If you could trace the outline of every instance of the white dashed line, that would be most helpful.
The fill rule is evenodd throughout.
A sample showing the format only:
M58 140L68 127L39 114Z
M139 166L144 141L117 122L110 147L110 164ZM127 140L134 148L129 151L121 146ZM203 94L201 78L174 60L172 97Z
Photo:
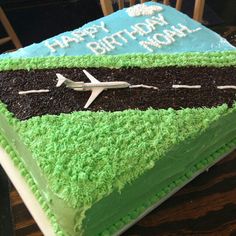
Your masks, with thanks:
M17 94L22 95L23 95L35 93L46 93L51 91L49 90L43 89L41 90L33 90L25 91L21 91Z
M236 89L236 86L231 85L228 85L224 86L217 86L217 89Z
M172 85L172 88L178 89L181 88L196 89L200 89L201 87L201 85Z
M130 85L129 88L143 88L152 89L159 90L159 88L154 86L150 86L142 84L138 85Z

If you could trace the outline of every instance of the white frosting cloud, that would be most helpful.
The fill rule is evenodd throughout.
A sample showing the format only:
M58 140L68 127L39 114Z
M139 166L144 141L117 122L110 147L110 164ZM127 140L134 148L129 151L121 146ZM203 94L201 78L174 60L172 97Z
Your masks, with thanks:
M137 4L127 9L126 11L130 17L145 16L152 15L156 12L158 12L162 11L163 8L160 6L155 5L151 6L148 6L144 4Z

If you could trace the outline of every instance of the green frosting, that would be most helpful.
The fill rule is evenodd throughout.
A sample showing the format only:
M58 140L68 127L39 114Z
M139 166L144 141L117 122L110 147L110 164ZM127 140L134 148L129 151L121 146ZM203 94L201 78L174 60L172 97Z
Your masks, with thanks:
M211 124L207 130L194 139L187 139L178 145L173 146L169 151L162 159L158 161L154 168L146 172L139 178L131 184L126 185L124 189L120 193L115 191L109 196L103 199L97 203L87 212L84 224L84 229L85 235L97 235L99 231L103 235L112 235L131 222L137 219L145 210L162 201L172 192L177 190L186 183L204 170L207 169L225 155L233 150L236 146L236 128L235 124L236 118L236 112L233 112ZM110 209L105 214L103 209Z
M6 127L3 126L3 123L6 122L8 123L8 128L10 128L11 133L15 131L10 127L17 127L17 125L21 122L19 121L13 117L13 115L9 112L4 104L0 102L0 145L8 154L11 158L14 163L18 168L23 177L24 176L27 183L31 190L32 191L50 220L53 226L55 231L59 236L63 236L62 230L59 225L57 219L54 214L54 213L43 196L41 191L40 191L38 182L35 178L30 172L31 169L27 168L23 159L19 152L20 151L14 147L16 146L12 143L13 141L14 140L10 141L6 138ZM19 140L19 143L20 147L24 148L22 143Z
M70 235L75 235L83 229L87 230L84 218L87 212L92 212L93 206L100 201L115 192L119 194L125 192L125 187L139 179L145 174L158 167L159 163L166 162L165 158L173 147L179 146L187 140L194 142L195 138L207 131L210 126L222 118L231 114L235 114L235 108L229 108L225 105L210 109L204 108L176 110L171 109L165 110L155 110L151 109L146 111L128 110L121 112L76 112L69 114L62 114L58 116L48 115L40 117L35 117L25 121L19 121L12 117L3 104L0 104L0 110L10 124L17 132L21 140L30 152L33 158L46 178L46 186L38 189L39 185L37 178L33 181L29 174L29 169L23 166L30 162L24 159L23 155L19 155L19 150L14 150L17 155L10 151L10 156L14 156L15 163L26 178L36 194L43 196L42 189L48 192L49 196L45 197L48 202L43 206L53 223L57 233L62 232L61 227ZM0 128L0 133L3 139L6 127L1 121ZM64 210L61 216L60 211L55 209L59 200L60 202L60 210ZM71 220L68 215L75 219L74 229L71 225ZM87 234L92 236L98 229ZM31 172L38 171L36 166ZM0 144L7 149L6 144ZM164 171L160 167L159 172ZM57 213L56 217L52 212ZM165 177L166 173L161 176ZM209 140L209 138L201 142Z
M225 105L212 108L182 109L177 111L172 109L164 110L156 110L150 109L146 111L128 110L121 112L91 112L87 111L62 114L58 116L50 115L35 117L25 121L20 121L14 118L4 105L0 101L0 144L7 152L23 175L51 221L57 235L78 235L82 234L94 236L99 233L106 235L110 235L119 230L138 216L146 209L194 176L196 172L208 166L235 145L236 132L235 127L236 114L235 107L229 108ZM192 66L236 66L236 51L229 52L203 53L189 53L169 55L138 55L61 57L56 58L8 59L0 61L0 70L39 69L64 67L68 68L79 67L133 67ZM113 210L108 219L104 220L101 209L108 208ZM142 193L139 188L146 184L146 190ZM117 207L120 202L125 204L121 210ZM125 209L126 199L129 203L129 209ZM150 184L142 182L149 178ZM179 158L171 158L176 154Z
M172 109L164 110L151 110L146 111L132 110L128 110L121 112L75 112L71 114L62 114L58 116L47 115L40 117L35 117L26 121L22 121L17 128L18 133L25 144L31 152L34 158L47 177L52 190L72 207L78 207L90 205L108 195L116 189L120 191L127 183L130 183L146 171L154 167L156 161L162 158L169 149L187 138L192 137L200 133L223 114L227 113L227 106L222 106L215 109L197 109L187 109L176 111Z
M217 67L230 66L236 66L236 50L231 51L219 52L196 53L190 52L192 53L168 54L139 54L111 55L113 56L105 55L97 56L93 55L83 56L72 56L58 57L36 58L14 59L8 59L0 60L0 71L24 69L28 70L33 69L46 69L63 67L65 68L82 67L86 68L91 67L107 67L112 68L129 67L152 68L150 67L183 66L213 66Z

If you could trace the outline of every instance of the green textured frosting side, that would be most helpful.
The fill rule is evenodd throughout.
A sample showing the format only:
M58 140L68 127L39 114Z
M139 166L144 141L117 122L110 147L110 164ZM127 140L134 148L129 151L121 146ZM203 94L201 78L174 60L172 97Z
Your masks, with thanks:
M213 66L217 67L230 66L236 66L236 50L231 51L219 52L195 53L166 54L137 54L115 55L108 55L96 56L92 55L86 56L76 56L56 57L38 58L12 59L8 59L0 60L0 71L24 69L28 70L33 69L46 69L64 67L64 68L83 67L85 68L90 67L107 67L111 68L130 67L135 67L146 68L155 67L178 66Z
M64 234L60 226L57 221L57 219L54 214L52 210L43 196L35 179L29 172L29 171L24 164L22 157L19 154L16 149L14 149L10 142L5 138L3 134L5 131L3 128L1 121L0 123L0 145L6 152L11 158L14 163L18 168L21 174L25 179L27 183L31 190L34 194L37 199L45 212L45 213L50 220L54 228L54 230L58 236L63 236ZM13 115L9 112L4 104L0 102L0 119L3 114L5 120L11 125L11 126L16 127L20 124L20 121L19 121L13 117Z
M94 204L114 191L120 192L127 184L131 183L146 172L154 167L156 163L163 158L169 149L187 139L192 139L202 133L215 121L233 111L234 109L230 109L225 105L209 109L204 108L176 110L171 109L165 110L149 110L145 111L133 110L129 110L122 112L75 112L71 114L62 114L58 116L47 115L45 116L32 118L26 121L18 121L12 117L3 105L1 105L1 112L7 117L8 121L17 131L21 139L28 148L48 180L48 184L53 193L62 199L69 207L77 209L88 209ZM80 231L83 219L80 215L75 223L75 230ZM20 169L24 169L25 177L27 172L22 165L19 157L18 162L15 162Z
M213 164L236 147L236 112L235 110L212 123L206 131L201 133L196 137L187 139L179 144L175 145L166 153L162 159L158 160L154 168L145 173L131 184L126 185L124 189L120 193L115 190L112 194L98 202L87 212L84 224L84 231L86 236L92 236L98 233L107 232L105 235L112 235L140 216L144 211L160 200L166 197L173 191L182 186L192 178ZM108 213L104 215L104 209L109 209Z
M142 186L128 193L122 194L117 201L117 194L106 198L101 204L100 202L87 213L85 225L85 236L92 236L97 235L104 236L117 235L117 232L120 232L128 228L126 227L133 223L148 209L152 209L157 203L161 203L176 191L185 185L193 178L205 170L209 168L227 154L231 152L236 146L236 137L213 152L208 156L202 156L193 165L189 165L181 174L173 176L163 183L159 184L155 184L155 190L149 182L153 182L155 183L158 178L158 174L153 179L153 175L147 176L149 173L141 178ZM109 215L105 215L102 209L109 209ZM151 189L147 192L143 189L144 185L146 188L150 187ZM125 201L125 207L121 199L125 199L127 196L127 201ZM129 196L135 192L136 194L136 198ZM137 208L132 208L135 204ZM134 185L130 187L134 189ZM103 204L106 200L107 204ZM130 209L126 209L128 205ZM104 221L104 215L106 216ZM122 215L119 219L119 215Z
M71 114L62 114L58 116L52 116L48 115L41 117L36 117L26 121L21 122L17 129L20 136L47 177L52 190L72 207L90 206L95 202L101 199L115 190L119 191L128 183L130 183L140 176L146 171L154 167L156 161L162 158L167 151L173 146L188 138L198 135L222 115L228 112L227 106L222 106L218 108L208 109L187 109L176 111L172 109L164 110L149 110L145 111L133 110L129 110L121 112L75 112Z

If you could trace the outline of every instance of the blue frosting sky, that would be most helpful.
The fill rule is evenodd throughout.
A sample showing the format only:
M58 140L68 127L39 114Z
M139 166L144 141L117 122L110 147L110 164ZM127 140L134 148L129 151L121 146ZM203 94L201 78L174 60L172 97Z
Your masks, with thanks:
M146 7L159 6L161 7L160 11L155 11L152 15L130 16L125 9L116 12L111 15L89 23L78 29L61 34L44 41L38 44L33 44L29 46L12 53L4 54L0 55L0 58L15 58L59 56L73 56L93 54L107 54L112 55L119 54L142 53L171 53L194 52L209 52L229 50L235 50L235 48L224 39L207 28L171 7L157 3L151 2L145 4Z

